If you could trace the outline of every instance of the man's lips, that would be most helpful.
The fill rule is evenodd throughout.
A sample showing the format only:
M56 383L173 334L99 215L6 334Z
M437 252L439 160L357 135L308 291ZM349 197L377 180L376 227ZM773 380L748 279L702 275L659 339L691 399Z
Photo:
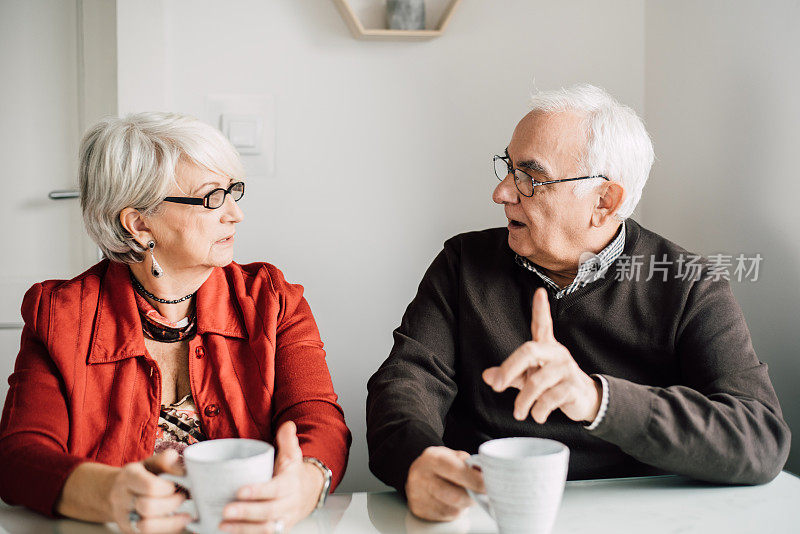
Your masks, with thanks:
M511 228L522 228L526 226L524 223L518 220L514 219L510 217L507 217L509 221L508 227Z

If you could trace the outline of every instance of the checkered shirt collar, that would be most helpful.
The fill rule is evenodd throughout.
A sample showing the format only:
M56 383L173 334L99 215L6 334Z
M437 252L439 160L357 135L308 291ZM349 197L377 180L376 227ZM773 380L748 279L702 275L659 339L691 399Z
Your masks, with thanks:
M603 278L613 262L620 256L624 249L625 243L625 222L623 221L615 238L602 250L598 254L584 253L581 257L581 261L575 278L571 284L564 288L560 288L553 280L536 268L534 264L522 256L515 255L516 262L524 268L536 274L542 279L553 294L555 299L559 299L588 284Z

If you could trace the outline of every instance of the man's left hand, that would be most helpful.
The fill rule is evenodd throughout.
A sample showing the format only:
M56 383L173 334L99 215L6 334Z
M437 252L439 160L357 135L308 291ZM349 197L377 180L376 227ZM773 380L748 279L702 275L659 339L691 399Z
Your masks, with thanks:
M519 420L525 420L529 412L537 423L544 423L554 410L559 409L572 420L590 422L597 417L602 397L602 385L581 370L567 349L555 339L547 292L544 288L540 288L534 293L531 329L533 339L517 348L499 367L490 367L483 372L483 380L496 391L500 392L512 387L520 390L514 405L514 417Z

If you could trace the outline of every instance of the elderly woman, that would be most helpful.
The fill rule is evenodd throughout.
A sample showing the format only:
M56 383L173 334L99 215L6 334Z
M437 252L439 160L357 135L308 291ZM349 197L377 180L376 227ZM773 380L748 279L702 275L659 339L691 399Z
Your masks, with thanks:
M231 532L279 532L309 514L342 479L351 439L333 389L318 330L301 286L288 283L279 269L265 262L242 265L232 262L236 226L244 217L237 202L244 196L243 170L235 149L217 130L195 119L177 114L144 113L100 122L85 135L80 151L81 201L86 228L107 258L71 281L50 280L32 286L21 305L25 326L0 425L0 497L8 503L25 505L39 512L98 522L116 521L123 531L158 532L180 531L192 518L175 512L185 497L157 473L181 471L177 451L196 441L229 437L256 438L276 444L275 476L265 484L242 488L237 501L228 505L220 529Z

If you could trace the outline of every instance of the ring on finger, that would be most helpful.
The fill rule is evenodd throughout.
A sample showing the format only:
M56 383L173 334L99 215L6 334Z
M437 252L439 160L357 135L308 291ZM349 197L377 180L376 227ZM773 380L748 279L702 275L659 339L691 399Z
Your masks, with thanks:
M128 518L131 530L135 532L139 532L138 523L142 518L140 514L135 510L130 510Z
M271 526L272 530L272 534L283 534L284 530L284 522L279 519L272 521Z
M138 522L143 518L136 509L137 505L137 495L132 493L131 497L130 512L129 510L128 520L130 524L131 529L135 532L139 532L138 526Z

